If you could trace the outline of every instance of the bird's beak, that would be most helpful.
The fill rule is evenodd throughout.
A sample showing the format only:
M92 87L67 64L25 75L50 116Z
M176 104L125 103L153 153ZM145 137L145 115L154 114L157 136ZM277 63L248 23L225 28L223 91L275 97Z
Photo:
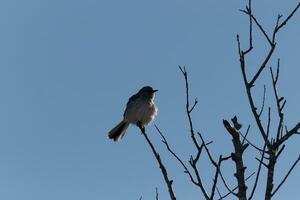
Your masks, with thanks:
M153 93L157 92L159 90L153 90Z

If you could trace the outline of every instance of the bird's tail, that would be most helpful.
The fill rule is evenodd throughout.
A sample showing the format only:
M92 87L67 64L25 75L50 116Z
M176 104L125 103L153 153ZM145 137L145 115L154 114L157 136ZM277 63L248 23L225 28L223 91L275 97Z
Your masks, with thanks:
M129 125L129 123L123 120L124 121L122 121L108 133L108 138L110 139L114 139L112 140L117 141L121 140L125 133Z

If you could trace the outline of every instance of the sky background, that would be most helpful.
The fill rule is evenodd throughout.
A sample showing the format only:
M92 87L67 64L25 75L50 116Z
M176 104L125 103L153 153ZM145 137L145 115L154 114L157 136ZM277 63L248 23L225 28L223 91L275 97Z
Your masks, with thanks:
M162 199L169 199L161 173L148 146L136 127L130 127L122 142L115 143L107 139L107 132L121 120L126 103L129 97L145 85L150 85L159 90L156 97L159 113L155 122L165 134L169 142L182 158L187 161L194 148L189 138L187 118L184 113L185 106L183 78L177 66L185 65L189 73L192 98L197 97L200 105L193 112L195 129L201 132L207 141L214 140L210 147L216 159L220 153L227 157L233 149L231 139L222 126L222 119L229 119L237 114L244 125L243 132L248 124L253 124L248 138L260 146L261 137L255 128L246 97L239 67L235 35L240 32L243 47L247 44L247 18L237 10L244 7L247 1L235 0L220 1L212 0L154 0L150 1L138 0L26 0L1 0L0 5L0 153L0 199L11 200L62 200L66 199L113 200L123 199L134 200L142 196L144 200L154 199L156 186ZM300 105L299 81L300 21L299 11L278 37L278 47L269 66L274 66L279 55L282 63L279 92L287 98L286 114L287 124L290 128L299 121ZM178 199L199 199L200 191L193 186L183 171L166 150L152 124L147 129L149 135L157 147L169 171L169 175L174 181L174 188ZM254 13L266 27L267 31L271 32L278 13L285 15L297 4L297 0L281 1L262 0L253 2ZM275 185L281 180L299 153L300 137L295 137L289 144L279 161L276 173ZM300 168L298 166L274 199L294 199L299 193ZM255 50L247 61L252 72L262 60L268 46L255 27L254 34L254 44ZM211 183L213 169L205 155L200 161L200 172L208 188ZM247 176L257 169L257 163L254 158L258 153L249 149L246 153ZM263 83L270 84L268 69L259 80L255 91L258 106L261 100ZM222 169L231 187L235 186L234 169L230 160ZM267 88L267 103L273 105L273 94L271 88ZM256 199L261 199L265 186L258 187ZM252 189L252 179L248 183Z

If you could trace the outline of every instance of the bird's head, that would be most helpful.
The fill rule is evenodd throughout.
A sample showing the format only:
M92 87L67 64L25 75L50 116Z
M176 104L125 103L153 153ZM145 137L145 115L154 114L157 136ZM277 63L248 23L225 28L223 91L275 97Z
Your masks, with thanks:
M155 95L153 94L159 90L156 90L149 86L144 86L146 87L141 88L138 93L143 97L148 98L149 98L153 99Z
M154 93L158 91L159 90L155 90L150 86L146 86L142 88L141 88L139 92L142 92L145 93L143 92L148 93Z

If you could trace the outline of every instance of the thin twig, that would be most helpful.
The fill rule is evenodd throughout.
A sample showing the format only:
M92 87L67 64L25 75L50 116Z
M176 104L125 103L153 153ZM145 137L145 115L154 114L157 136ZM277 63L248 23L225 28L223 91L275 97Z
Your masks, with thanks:
M262 156L261 154L261 159L259 161L258 169L256 175L255 182L254 180L254 185L252 189L251 193L248 199L249 200L251 200L253 198L258 182L261 170L261 166L262 166L265 153L266 147L268 145L264 144L263 151Z
M258 21L255 16L251 13L246 11L247 10L239 10L242 12L248 15L253 19L257 26L265 37L270 45L272 46L273 44L270 38L266 32L263 27Z
M204 144L202 143L201 145L197 140L195 136L195 132L193 127L193 123L191 113L197 103L197 102L196 98L194 104L190 109L190 98L189 89L188 74L185 67L182 68L180 65L179 68L181 72L184 77L185 83L185 88L186 104L185 108L188 119L190 131L190 135L193 142L197 150L197 153L194 159L191 155L191 157L189 162L195 173L197 182L197 185L200 187L201 191L206 199L209 199L208 193L206 191L202 183L201 177L196 165L200 157L201 152Z
M280 139L276 144L276 146L279 146L287 140L293 135L295 134L299 134L298 131L300 128L300 121L295 127L290 130L284 135L280 138Z
M258 115L259 115L260 118L263 112L265 103L266 91L266 86L264 85L263 97L262 106L260 111Z
M285 24L286 26L286 24L293 16L299 8L300 6L300 1L294 9L282 23L278 26L274 32L277 33Z
M193 124L191 116L189 97L189 90L188 75L186 70L185 67L183 69L180 65L179 68L183 75L185 80L185 84L186 92L185 90L186 96L186 111L188 118L190 129L191 137L194 144L199 151L200 146L195 137L195 133L194 131ZM195 103L194 105L196 105L196 100Z
M217 186L216 189L219 196L219 199L222 200L223 200L222 196Z
M145 130L145 128L138 124L138 126L140 129L142 134L145 138L149 145L158 163L164 178L166 185L167 183L168 190L170 197L171 200L176 200L175 193L174 193L172 185L173 182L174 181L169 178L167 170L163 163L159 154L156 150L154 146L148 136Z
M159 196L157 186L156 189L156 200L159 200Z
M293 170L294 168L300 160L300 154L297 159L295 161L291 167L288 172L280 183L274 191L273 190L272 196L276 194L276 193L287 179L290 174Z
M214 159L213 159L211 154L202 135L198 132L199 137L201 138L202 144L204 144L204 147L211 162L214 166L216 168L215 171L215 175L213 181L213 185L212 187L210 199L214 199L214 197L217 181L218 183L218 176L220 175L223 182L225 186L233 195L238 196L238 195L228 188L227 184L221 173L221 165L222 161L229 160L227 159L232 158L231 156L223 158L221 154L217 163Z
M248 139L246 138L248 131L247 131L245 136L239 131L238 133L242 136L243 140L242 144L244 144L244 141L248 141L246 142L252 146L252 147L261 152L263 152L263 150L255 145Z
M219 200L223 199L227 197L232 193L228 192L227 194L218 199ZM254 171L253 173L252 173L245 179L246 181L252 177L255 173ZM234 187L232 191L234 191L238 189L240 187L236 186L235 189Z
M184 169L184 172L187 173L190 178L193 184L194 183L196 185L200 184L196 182L191 173L185 164L182 160L170 147L165 137L161 131L156 124L155 127L158 132L162 138L162 142L166 145L167 150L172 154L181 165ZM202 181L201 184L202 186Z
M250 52L253 48L253 35L252 37L253 31L252 32L253 26L253 21L251 15L252 17L252 2L253 1L249 0L248 5L248 7L246 9L249 14L249 47L244 53L245 55Z
M252 87L253 87L255 82L260 75L262 71L266 68L266 66L270 59L275 49L276 45L275 43L273 46L272 44L272 46L264 60L261 65L259 69L256 73L252 79L249 83L249 86Z

